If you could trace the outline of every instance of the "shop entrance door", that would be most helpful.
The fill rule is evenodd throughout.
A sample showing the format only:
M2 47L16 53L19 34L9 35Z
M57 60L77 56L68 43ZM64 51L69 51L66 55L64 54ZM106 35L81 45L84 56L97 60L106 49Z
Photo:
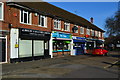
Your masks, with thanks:
M45 52L45 56L47 57L49 54L49 41L44 41L45 50L44 48Z
M6 62L6 39L4 37L0 37L0 62Z

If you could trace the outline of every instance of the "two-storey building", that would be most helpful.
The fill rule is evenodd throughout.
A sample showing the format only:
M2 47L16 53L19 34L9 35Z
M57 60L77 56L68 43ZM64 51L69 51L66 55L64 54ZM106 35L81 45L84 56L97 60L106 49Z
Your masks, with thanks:
M38 59L51 57L52 58L56 56L69 55L78 55L86 53L85 49L87 50L91 49L100 43L101 40L104 40L103 33L104 31L85 19L81 17L69 12L57 7L45 2L0 2L0 28L0 41L2 45L1 56L2 54L2 61L0 62L10 62L17 61L34 60Z

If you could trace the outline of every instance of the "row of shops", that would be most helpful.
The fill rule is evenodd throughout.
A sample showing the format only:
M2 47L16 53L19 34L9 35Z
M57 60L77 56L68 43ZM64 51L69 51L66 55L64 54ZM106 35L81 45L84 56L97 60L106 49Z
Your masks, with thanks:
M93 39L82 37L73 36L69 33L66 33L54 31L52 33L43 31L29 29L23 28L16 29L18 28L12 28L9 35L10 35L10 60L11 62L31 60L35 60L43 58L51 58L59 56L72 55L81 55L87 53L99 44L100 45L101 45L103 41L101 40ZM7 49L6 49L8 45L6 45L7 38L2 39L1 37L1 39L5 42L3 44L3 42L1 43L4 47L1 53L5 55L2 55L2 62L9 61L6 59L9 59L7 55Z

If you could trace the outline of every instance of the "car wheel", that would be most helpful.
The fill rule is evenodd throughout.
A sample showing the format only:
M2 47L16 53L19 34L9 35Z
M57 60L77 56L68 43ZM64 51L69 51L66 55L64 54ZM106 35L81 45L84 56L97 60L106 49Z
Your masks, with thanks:
M107 54L109 53L105 53L105 56L109 55Z
M105 54L102 54L102 56L105 56Z

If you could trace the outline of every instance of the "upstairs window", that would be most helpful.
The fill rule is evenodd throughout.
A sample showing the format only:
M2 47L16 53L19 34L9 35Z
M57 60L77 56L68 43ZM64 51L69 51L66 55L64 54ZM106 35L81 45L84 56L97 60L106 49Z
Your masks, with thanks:
M74 25L72 29L73 33L78 33L78 26L76 25Z
M27 11L23 10L21 10L20 13L20 23L27 24L31 24L31 13Z
M4 15L4 11L3 7L4 9L4 5L1 1L0 3L0 20L3 20L3 15L4 17L3 13Z
M64 23L64 30L66 31L70 31L70 23Z
M87 29L87 35L90 35L90 29Z
M60 30L61 28L61 21L56 19L54 21L54 29L56 29Z
M95 34L93 29L92 32L92 36L96 35Z
M95 36L98 37L98 31L95 31Z
M99 32L99 37L101 37L101 32Z
M102 33L102 37L104 37L104 33L100 32Z
M84 34L84 28L82 27L80 27L80 34Z
M47 17L45 16L39 15L39 25L42 27L47 27Z

